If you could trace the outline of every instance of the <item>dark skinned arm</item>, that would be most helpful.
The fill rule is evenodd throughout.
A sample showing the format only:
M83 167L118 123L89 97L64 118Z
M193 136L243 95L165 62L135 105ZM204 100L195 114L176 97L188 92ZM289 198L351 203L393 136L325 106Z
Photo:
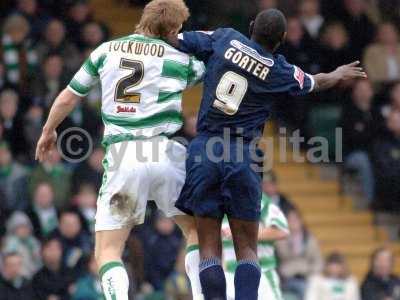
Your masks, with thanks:
M321 73L314 75L315 84L314 91L315 92L326 90L331 88L338 84L340 81L345 80L343 81L354 79L367 78L367 74L364 72L362 67L357 66L361 63L358 61L346 65L340 66L334 71L330 73Z

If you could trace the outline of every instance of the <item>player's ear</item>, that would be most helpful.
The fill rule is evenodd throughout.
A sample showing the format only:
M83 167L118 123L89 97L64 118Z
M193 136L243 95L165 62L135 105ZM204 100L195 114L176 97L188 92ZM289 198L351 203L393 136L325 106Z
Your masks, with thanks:
M282 37L282 42L281 40L282 45L286 40L287 36L287 31L285 31Z
M251 21L249 26L249 30L250 38L253 34L255 21L253 21L255 20Z

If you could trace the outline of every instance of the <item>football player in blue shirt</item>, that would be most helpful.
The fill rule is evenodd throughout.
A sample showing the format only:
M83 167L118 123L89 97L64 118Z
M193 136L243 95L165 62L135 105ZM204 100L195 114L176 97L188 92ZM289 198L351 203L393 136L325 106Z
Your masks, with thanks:
M260 271L257 255L257 240L260 211L261 189L261 174L253 167L258 164L254 140L262 136L264 125L270 115L272 104L285 93L296 96L330 88L336 85L339 81L367 77L357 62L342 66L330 73L313 75L304 73L301 69L287 62L283 56L273 54L285 39L287 28L285 16L278 10L270 9L260 12L250 27L251 39L230 28L220 29L213 32L185 32L178 37L172 35L168 41L181 50L194 55L205 63L207 67L204 83L204 90L197 125L198 135L189 145L186 164L187 178L179 200L176 206L185 212L195 216L199 240L201 261L200 266L200 278L204 296L208 300L226 299L226 284L221 262L221 222L225 214L228 216L233 237L238 264L235 275L235 290L236 300L256 300L260 277Z

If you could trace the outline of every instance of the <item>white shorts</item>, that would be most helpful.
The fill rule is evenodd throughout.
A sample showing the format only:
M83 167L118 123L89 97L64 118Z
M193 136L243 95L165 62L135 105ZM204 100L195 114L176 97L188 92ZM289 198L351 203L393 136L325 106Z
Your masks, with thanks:
M280 282L279 277L275 270L271 270L263 273L261 275L260 283L258 293L258 300L283 300L280 288ZM226 272L225 274L226 278L227 288L227 300L234 300L235 298L234 275L234 273Z
M108 146L103 163L105 169L103 177L103 182L98 196L95 230L99 231L120 229L144 223L146 208L148 200L154 200L158 208L168 217L184 214L174 206L185 180L185 166L186 148L182 145L163 136L158 136L148 139L121 142Z

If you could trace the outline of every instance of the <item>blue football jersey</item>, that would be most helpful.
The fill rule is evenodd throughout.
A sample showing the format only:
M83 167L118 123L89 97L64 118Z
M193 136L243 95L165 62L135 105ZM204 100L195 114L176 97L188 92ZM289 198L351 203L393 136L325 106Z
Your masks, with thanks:
M249 140L261 136L264 125L270 116L273 101L278 101L282 94L287 93L294 96L304 95L312 91L314 87L314 80L312 76L303 72L299 67L289 64L282 55L274 55L268 52L260 45L231 28L223 28L212 32L185 32L179 35L180 50L194 55L205 63L207 68L204 80L204 91L199 113L197 129L200 134L219 135L228 127L230 134L242 136Z

